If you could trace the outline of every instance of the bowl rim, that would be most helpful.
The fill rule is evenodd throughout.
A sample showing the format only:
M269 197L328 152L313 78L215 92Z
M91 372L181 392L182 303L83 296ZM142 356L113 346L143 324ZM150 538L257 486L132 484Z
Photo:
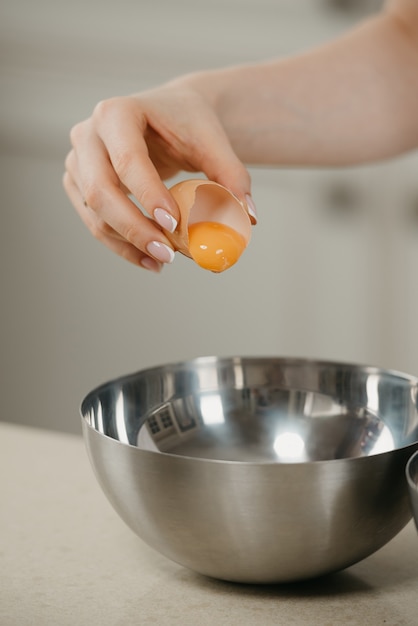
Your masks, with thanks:
M232 363L235 361L244 361L263 362L272 361L293 364L306 365L356 368L362 371L377 374L382 374L416 383L418 390L418 375L409 374L400 370L363 363L357 363L353 361L346 361L306 357L271 355L240 355L226 356L204 355L181 360L172 361L162 364L158 364L132 371L109 379L96 385L85 393L79 406L79 410L82 416L83 407L92 396L112 385L123 382L141 375L146 375L167 367L172 368L178 368L186 366L190 366L201 363Z
M362 457L360 456L321 460L293 462L255 461L240 461L221 459L215 459L174 454L174 453L143 449L133 444L122 441L99 431L90 424L82 408L97 394L109 387L136 377L140 375L147 375L167 367L172 369L207 363L227 363L251 361L256 362L278 362L297 365L310 365L322 367L345 367L375 374L382 374L413 383L418 387L418 377L395 369L346 361L305 357L270 355L259 355L223 356L207 355L181 360L173 361L136 370L110 379L96 386L85 394L79 406L79 413L83 424L92 432L99 436L126 447L138 450L143 454L160 457L167 457L175 459L218 464L229 464L237 466L259 466L268 467L309 466L333 463L362 462L372 459L376 459L411 448L411 455L406 466L407 467L418 453L418 439L412 442L391 450ZM418 489L417 485L407 479L413 487Z

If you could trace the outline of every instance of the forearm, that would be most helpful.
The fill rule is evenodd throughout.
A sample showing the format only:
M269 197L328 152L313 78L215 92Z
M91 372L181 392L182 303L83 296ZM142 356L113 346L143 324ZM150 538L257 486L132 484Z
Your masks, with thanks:
M298 56L260 64L241 66L193 75L186 80L212 103L239 158L249 164L321 165L344 165L387 158L418 146L418 44L411 33L406 33L401 21L389 11L361 25L344 37Z

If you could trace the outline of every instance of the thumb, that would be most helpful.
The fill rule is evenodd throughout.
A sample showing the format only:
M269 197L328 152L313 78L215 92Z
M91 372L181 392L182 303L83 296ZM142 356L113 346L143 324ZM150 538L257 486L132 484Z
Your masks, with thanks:
M252 224L254 225L258 222L257 211L251 193L251 178L247 169L244 165L238 158L229 143L226 151L224 143L222 157L221 159L218 154L214 154L214 158L206 158L205 163L204 172L209 179L222 185L230 191L242 202L248 213Z

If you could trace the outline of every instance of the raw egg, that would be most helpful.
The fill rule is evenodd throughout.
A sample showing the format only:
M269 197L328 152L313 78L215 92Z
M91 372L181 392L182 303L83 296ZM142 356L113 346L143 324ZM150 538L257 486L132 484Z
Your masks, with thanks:
M251 235L251 222L245 207L234 194L220 184L208 180L190 179L176 184L169 190L176 201L180 211L180 219L176 230L172 233L164 232L176 250L191 258L201 267L214 272L222 272L236 263L249 243Z
M214 272L221 272L227 269L236 263L246 246L245 238L232 228L223 224L215 222L198 222L190 225L188 230L189 240L189 251L192 259L200 266Z

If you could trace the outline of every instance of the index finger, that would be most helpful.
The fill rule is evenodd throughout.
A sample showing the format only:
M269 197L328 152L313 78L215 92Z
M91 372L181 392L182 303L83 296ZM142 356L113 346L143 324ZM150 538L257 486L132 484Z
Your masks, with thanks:
M96 106L94 117L96 130L107 151L111 163L117 176L121 182L130 192L150 216L154 218L163 228L173 232L180 217L178 206L162 181L150 157L144 134L147 124L145 117L129 99L123 98L118 98L105 101Z

